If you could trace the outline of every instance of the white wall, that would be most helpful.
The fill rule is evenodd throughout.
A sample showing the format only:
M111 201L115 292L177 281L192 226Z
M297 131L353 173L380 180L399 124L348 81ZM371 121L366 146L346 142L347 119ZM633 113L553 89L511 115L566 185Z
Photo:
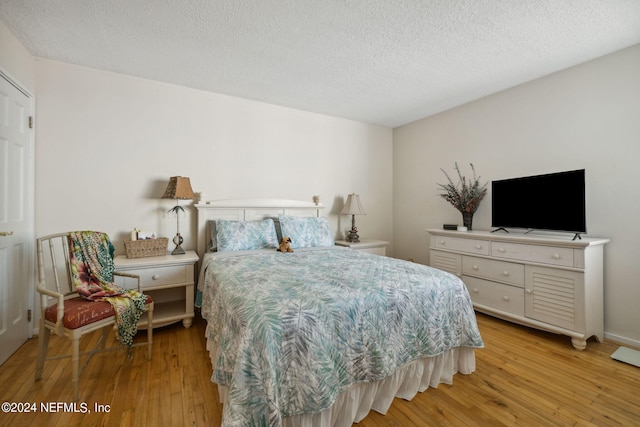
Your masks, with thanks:
M499 179L582 168L586 168L588 236L608 237L612 240L605 248L605 332L608 337L631 344L640 345L640 263L637 259L640 203L640 86L640 44L630 48L502 92L422 120L394 129L394 222L395 256L428 263L428 236L424 229L442 227L442 223L461 223L461 217L456 210L439 197L436 183L446 182L440 167L453 174L454 161L470 174L469 162L473 163L479 175L488 180ZM474 229L491 229L490 193L474 216Z
M13 81L19 83L22 88L30 92L34 92L34 80L33 57L27 50L15 37L0 20L0 69L5 74Z
M176 232L175 216L166 213L176 201L160 199L171 175L189 176L195 192L205 192L208 199L268 197L311 201L314 195L320 195L337 238L342 238L341 230L350 227L350 217L337 215L348 193L358 192L368 214L357 220L362 237L392 240L392 130L387 128L245 100L38 58L35 63L37 87L36 208L36 235L72 229L100 229L110 234L119 254L124 252L123 241L134 227L171 238ZM180 223L186 249L195 249L195 210L192 206Z

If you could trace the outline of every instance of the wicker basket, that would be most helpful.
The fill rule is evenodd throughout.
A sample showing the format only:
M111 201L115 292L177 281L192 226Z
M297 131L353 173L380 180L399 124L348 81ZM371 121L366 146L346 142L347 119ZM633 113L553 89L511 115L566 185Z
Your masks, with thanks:
M168 238L159 238L155 239L151 239L131 241L124 241L125 249L127 258L138 258L165 255L167 254Z

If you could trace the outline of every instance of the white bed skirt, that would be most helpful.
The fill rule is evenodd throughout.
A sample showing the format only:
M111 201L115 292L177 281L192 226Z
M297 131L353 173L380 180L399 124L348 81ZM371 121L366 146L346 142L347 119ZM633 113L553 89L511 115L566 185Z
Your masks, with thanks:
M330 408L318 413L299 415L283 418L283 427L321 427L332 426L336 427L349 426L362 420L372 409L385 415L395 397L410 400L419 392L423 392L429 387L436 388L440 383L451 384L456 373L469 374L475 371L475 353L473 348L459 347L448 351L440 355L413 361L400 368L392 375L378 382L354 384L338 396L337 400ZM218 385L221 403L225 404L227 393L227 387ZM215 354L213 342L207 340L207 348L211 355Z

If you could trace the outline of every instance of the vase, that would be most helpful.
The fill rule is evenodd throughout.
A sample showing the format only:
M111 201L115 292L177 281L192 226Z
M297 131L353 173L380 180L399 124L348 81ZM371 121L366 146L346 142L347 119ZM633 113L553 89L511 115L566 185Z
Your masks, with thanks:
M463 222L463 226L464 226L470 231L472 230L473 214L473 213L466 212L462 212Z

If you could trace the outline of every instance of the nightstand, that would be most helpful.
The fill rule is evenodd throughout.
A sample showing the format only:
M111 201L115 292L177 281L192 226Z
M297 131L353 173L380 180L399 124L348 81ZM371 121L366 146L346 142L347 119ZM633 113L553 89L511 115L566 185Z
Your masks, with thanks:
M343 240L335 241L335 244L339 246L349 247L353 250L356 250L384 256L386 255L386 246L390 243L385 241L373 240L361 239L360 242L350 242Z
M169 255L139 258L128 258L124 255L117 256L114 261L115 265L115 270L140 276L141 291L152 296L155 303L153 320L154 328L168 325L181 320L185 328L189 328L192 324L194 315L194 299L195 265L199 258L195 251L188 251L181 255ZM121 278L115 278L120 280L115 283L125 288L131 288L136 285L131 279ZM138 327L143 327L143 321Z

